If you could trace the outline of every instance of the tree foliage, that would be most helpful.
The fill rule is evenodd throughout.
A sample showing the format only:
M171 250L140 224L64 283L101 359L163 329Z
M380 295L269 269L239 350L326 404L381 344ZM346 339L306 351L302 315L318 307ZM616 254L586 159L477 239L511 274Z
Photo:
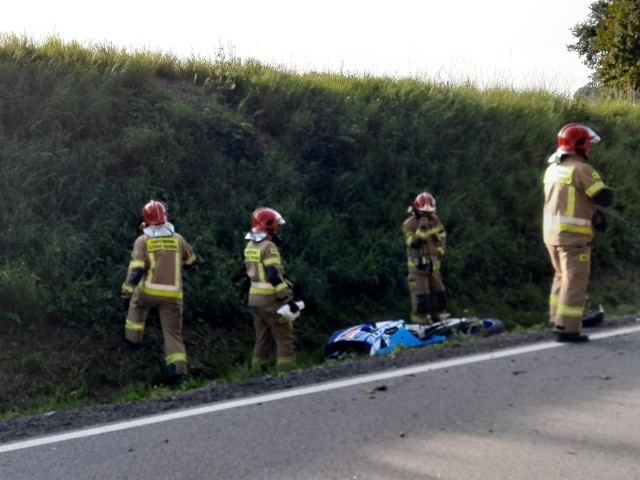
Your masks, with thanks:
M610 92L638 92L640 88L640 2L636 0L599 0L590 5L591 12L587 20L574 26L571 30L577 41L568 47L569 51L574 51L584 58L584 63L593 70L593 80Z

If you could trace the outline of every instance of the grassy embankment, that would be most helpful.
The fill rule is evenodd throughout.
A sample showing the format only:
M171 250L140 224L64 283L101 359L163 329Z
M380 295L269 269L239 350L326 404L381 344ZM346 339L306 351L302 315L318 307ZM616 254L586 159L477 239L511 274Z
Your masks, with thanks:
M400 226L416 193L428 189L438 198L438 211L450 234L444 270L453 315L490 315L503 319L510 329L544 326L551 271L540 237L542 196L540 179L560 126L573 120L590 124L605 140L593 148L593 162L617 193L616 205L608 211L612 226L595 240L591 303L604 305L610 314L636 312L640 204L636 158L640 145L638 107L626 102L572 100L542 91L481 90L469 85L439 85L416 79L399 80L318 73L302 75L255 63L222 58L181 60L165 53L130 53L107 46L85 47L53 38L39 45L22 37L0 37L0 295L1 348L0 409L7 413L125 400L154 394L149 386L160 370L160 332L156 321L150 321L144 350L136 357L121 348L122 322L119 294L133 240L137 237L140 207L151 197L167 201L176 228L193 244L201 261L186 276L185 335L194 375L185 389L217 379L225 381L246 377L252 339L251 320L244 305L247 286L242 260L243 239L254 207L272 205L285 216L283 253L288 272L308 310L296 326L302 367L319 363L327 336L335 329L371 319L408 318L408 301Z

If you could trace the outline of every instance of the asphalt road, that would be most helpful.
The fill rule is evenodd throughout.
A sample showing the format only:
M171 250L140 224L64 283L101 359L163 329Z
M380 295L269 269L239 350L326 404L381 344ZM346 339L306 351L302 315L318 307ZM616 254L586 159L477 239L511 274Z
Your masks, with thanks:
M413 366L208 405L139 419L134 424L123 422L0 445L0 478L10 480L101 479L187 479L192 480L231 479L484 479L640 479L640 326L596 333L588 345L565 345L544 342Z

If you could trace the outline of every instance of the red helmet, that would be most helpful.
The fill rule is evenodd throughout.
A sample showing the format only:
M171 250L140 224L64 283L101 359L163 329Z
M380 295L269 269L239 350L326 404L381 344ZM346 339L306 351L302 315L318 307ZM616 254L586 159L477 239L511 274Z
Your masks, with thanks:
M264 232L271 234L275 234L279 225L285 224L285 221L279 213L271 208L262 207L255 210L252 215L252 230Z
M147 225L157 225L164 224L168 219L166 206L162 203L154 200L151 200L143 207L142 212L143 217Z
M588 155L591 143L598 143L601 139L592 129L584 125L576 123L570 123L561 128L558 134L558 146L557 153L563 154L566 153L576 153L585 157Z
M436 211L436 201L434 197L430 194L426 192L423 192L417 195L413 203L413 210L419 212L428 213Z

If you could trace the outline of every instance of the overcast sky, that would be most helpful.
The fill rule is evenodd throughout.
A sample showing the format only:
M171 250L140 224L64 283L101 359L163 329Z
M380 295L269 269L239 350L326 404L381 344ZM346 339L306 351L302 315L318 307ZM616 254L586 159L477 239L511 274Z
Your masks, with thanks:
M587 82L590 73L576 53L567 51L566 45L576 42L570 30L575 24L587 20L593 0L539 0L523 2L515 0L393 0L326 0L319 2L296 0L173 1L115 0L99 3L75 0L33 0L3 4L0 14L0 34L24 34L36 40L55 35L65 40L76 40L86 44L111 44L131 50L161 51L183 57L195 56L213 59L218 51L243 59L253 58L267 64L296 70L414 77L453 83L469 80L481 87L496 85L518 88L541 88L569 95Z

